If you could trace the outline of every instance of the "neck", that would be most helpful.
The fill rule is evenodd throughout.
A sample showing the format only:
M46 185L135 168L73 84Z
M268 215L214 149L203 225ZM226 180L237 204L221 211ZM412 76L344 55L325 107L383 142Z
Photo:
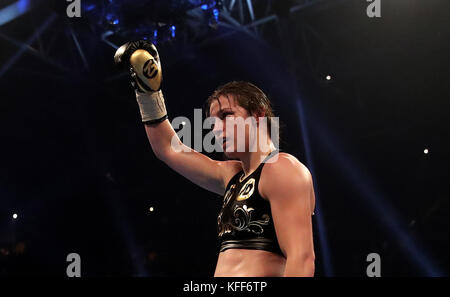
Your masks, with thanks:
M262 148L258 147L256 152L244 152L239 158L242 163L242 165L245 176L247 176L253 172L270 153L276 149L272 141L269 139L268 141Z

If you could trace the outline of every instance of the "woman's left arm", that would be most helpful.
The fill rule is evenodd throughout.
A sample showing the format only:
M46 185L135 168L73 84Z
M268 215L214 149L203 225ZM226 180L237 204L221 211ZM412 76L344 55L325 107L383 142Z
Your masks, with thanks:
M307 168L293 156L287 155L280 155L276 162L265 164L264 173L261 177L260 188L261 195L269 200L278 241L281 249L287 258L284 276L305 276L310 277L314 276L315 264L314 266L315 257L313 244L312 223L313 203L314 192L311 174Z

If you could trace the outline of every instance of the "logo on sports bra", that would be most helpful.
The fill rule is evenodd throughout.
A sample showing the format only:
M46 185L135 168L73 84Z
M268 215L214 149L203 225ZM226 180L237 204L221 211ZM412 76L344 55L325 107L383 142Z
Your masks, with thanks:
M236 200L236 201L240 201L248 199L253 193L255 188L255 179L253 178L251 178L243 185Z

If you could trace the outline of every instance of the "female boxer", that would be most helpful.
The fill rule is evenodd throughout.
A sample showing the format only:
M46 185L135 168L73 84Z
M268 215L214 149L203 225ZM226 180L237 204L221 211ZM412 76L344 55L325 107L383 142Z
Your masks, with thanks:
M196 184L223 197L223 205L217 220L218 236L221 242L219 254L214 276L248 276L252 277L287 276L314 276L314 253L311 217L315 206L315 201L312 177L308 169L292 155L277 150L271 138L271 119L273 115L269 100L259 88L249 82L232 82L218 88L207 100L207 113L215 119L213 131L217 141L221 143L228 161L216 161L184 145L180 140L168 120L163 95L161 90L162 72L158 53L153 44L144 41L126 43L118 49L115 55L115 62L127 65L130 69L137 100L148 139L157 158L164 162L174 170ZM240 126L235 123L251 119L255 125ZM267 129L260 129L264 118L269 118ZM266 131L266 135L259 135L255 129Z

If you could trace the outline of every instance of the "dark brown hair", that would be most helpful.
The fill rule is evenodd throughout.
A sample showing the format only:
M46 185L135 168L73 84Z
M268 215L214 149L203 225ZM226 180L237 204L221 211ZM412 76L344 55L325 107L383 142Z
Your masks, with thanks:
M271 135L272 119L274 116L272 105L265 93L255 85L251 83L243 81L232 81L219 87L210 95L205 104L206 117L210 117L210 107L213 101L218 99L221 95L227 97L230 95L234 96L237 102L241 107L245 108L250 115L260 115L264 113L264 116L268 118L268 125L267 129L269 136Z

